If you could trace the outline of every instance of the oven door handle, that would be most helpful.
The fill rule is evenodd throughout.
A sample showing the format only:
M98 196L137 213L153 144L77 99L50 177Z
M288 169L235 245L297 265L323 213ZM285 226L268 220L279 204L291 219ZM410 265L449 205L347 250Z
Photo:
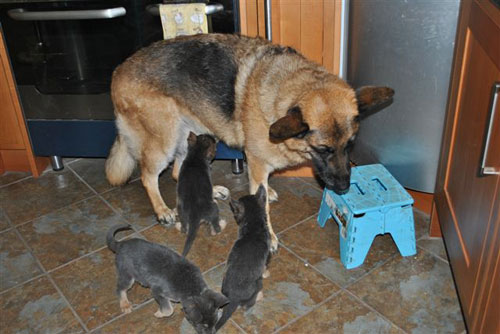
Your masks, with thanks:
M91 10L73 10L51 11L29 11L22 8L18 8L9 10L8 14L12 19L22 21L34 21L57 20L76 20L99 19L110 19L126 15L126 9L123 7L117 7L115 8L110 8Z
M214 14L220 12L224 10L224 6L222 4L218 3L208 3L205 8L205 14L208 15ZM147 6L146 9L151 15L158 16L160 15L159 10L159 4L153 4Z

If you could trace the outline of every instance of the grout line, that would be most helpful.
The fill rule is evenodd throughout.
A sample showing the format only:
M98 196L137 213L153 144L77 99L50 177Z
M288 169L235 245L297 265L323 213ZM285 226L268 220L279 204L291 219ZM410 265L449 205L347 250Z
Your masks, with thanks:
M303 223L316 216L317 216L317 213L315 213L310 216L307 217L292 225L284 229L277 233L276 234L277 236L282 234L287 231Z
M64 156L63 158L63 166L65 165L69 165L79 161L82 160L84 159L82 158L76 158L68 162L64 162Z
M21 182L30 178L34 178L32 177L34 176L30 175L14 181L0 186L0 189L4 188L17 183Z
M230 318L229 321L230 322L242 333L240 334L247 334L247 333L240 325L236 323L237 322L233 320L235 319Z
M348 290L346 289L357 283L367 276L369 275L376 270L380 268L397 257L399 253L398 251L394 254L393 254L390 256L388 258L372 268L362 275L353 281L347 284L342 288L346 290Z
M68 166L67 166L70 171L85 185L93 192L97 195L98 195L98 192L85 181L72 167L68 164Z
M49 212L43 214L39 216L34 217L26 221L16 224L12 224L17 228L26 225L36 220L46 216L50 214L53 214L68 208L74 205L77 205L81 203L96 197L96 196L97 195L93 194L90 196L82 199L71 203L62 207L53 210Z
M47 275L47 273L43 273L39 274L38 275L24 281L6 289L0 292L0 295L2 295L21 286L29 283L33 281L43 277Z
M289 252L305 264L306 266L311 268L321 275L321 276L325 278L330 282L334 284L339 290L342 289L341 285L338 283L334 281L325 274L323 273L319 270L307 260L301 257L285 245L284 244L280 242L281 247L288 251Z
M404 333L408 333L381 313L379 312L374 308L365 302L360 298L356 295L350 291L346 289L343 290L357 301L367 308L371 311L375 313L383 319L387 321L387 322L403 332Z
M5 229L1 231L0 230L0 235L10 231L15 227L8 225L10 226Z
M47 271L41 262L35 255L33 251L21 234L16 228L15 230L17 234L17 235L20 239L26 248L33 257L38 265L51 283L62 299L66 302L67 306L85 331L85 332L89 332L86 326L82 320L69 302L65 295L62 292L50 275L49 275Z
M297 322L303 318L304 318L330 301L342 292L342 289L338 289L340 290L336 291L331 295L324 300L317 304L312 308L304 314L299 316L298 317L293 319L284 325L280 327L273 332L271 333L275 334Z
M421 246L417 245L417 249L418 248L427 253L433 256L449 265L449 262L445 259L431 251Z
M128 314L124 313L121 313L109 320L92 329L89 333L93 333L101 329L107 325L116 321L126 316ZM132 312L133 312L143 308L144 307L154 301L154 298L149 298L143 302L134 306L133 305Z

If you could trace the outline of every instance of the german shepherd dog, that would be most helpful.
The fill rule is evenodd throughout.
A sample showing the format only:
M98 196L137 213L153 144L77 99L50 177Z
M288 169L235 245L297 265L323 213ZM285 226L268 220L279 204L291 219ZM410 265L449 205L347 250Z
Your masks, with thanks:
M338 193L346 193L350 184L350 168L348 150L358 131L360 114L384 105L391 100L395 91L386 87L362 87L356 91L345 82L291 48L272 44L266 40L235 35L204 34L159 41L136 52L115 70L112 77L111 94L115 110L118 134L106 163L106 175L112 186L126 183L138 160L142 171L141 178L159 221L174 222L174 212L166 206L159 192L158 175L174 160L172 177L176 180L187 151L187 137L190 132L211 134L233 147L245 150L248 166L250 193L254 194L261 183L267 189L269 201L277 200L277 193L268 186L268 177L273 171L300 164L312 159L316 171L327 187ZM277 249L278 242L268 219L273 251Z

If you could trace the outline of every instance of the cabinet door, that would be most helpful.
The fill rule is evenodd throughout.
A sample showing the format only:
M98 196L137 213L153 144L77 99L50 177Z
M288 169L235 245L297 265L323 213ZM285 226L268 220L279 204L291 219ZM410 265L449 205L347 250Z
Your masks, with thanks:
M340 41L342 0L271 0L272 26L272 39L274 43L293 47L307 57L323 66L332 73L338 74L340 61ZM265 37L264 0L240 0L241 33L244 35Z
M490 280L480 274L488 271L483 266L494 266L495 261L491 262L493 248L491 234L498 230L499 221L495 204L499 196L499 175L481 175L480 168L484 150L486 150L488 163L499 167L500 147L500 138L497 134L500 130L500 100L492 111L492 98L495 84L500 82L500 11L488 1L469 1L464 1L459 26L459 34L445 136L437 187L436 200L439 217L466 321L471 332L481 332L477 314L484 312L474 307L478 304L484 304L477 297L484 289L485 282ZM491 135L489 145L485 148L485 142L490 122L491 122Z

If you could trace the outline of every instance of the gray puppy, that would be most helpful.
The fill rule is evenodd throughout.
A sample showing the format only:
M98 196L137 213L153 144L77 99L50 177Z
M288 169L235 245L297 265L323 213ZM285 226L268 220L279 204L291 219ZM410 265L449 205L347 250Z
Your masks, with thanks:
M238 200L231 200L230 205L239 228L238 238L232 248L228 257L225 274L222 285L222 293L229 298L230 302L224 309L221 317L216 326L217 330L222 327L239 305L247 309L252 307L256 302L263 298L262 289L263 285L262 280L270 275L267 269L271 256L270 246L271 238L267 222L266 205L266 190L263 185L260 185L256 194L245 196Z
M187 320L195 329L198 334L212 334L216 332L215 326L220 314L219 309L226 305L229 301L225 296L208 288L199 268L186 259L167 247L140 239L135 238L119 242L113 238L118 231L131 229L130 225L119 225L111 228L107 235L107 244L109 249L116 253L116 266L118 278L117 291L120 297L120 306L123 313L131 313L132 306L127 297L127 290L131 288L136 280L143 286L151 288L152 294L159 305L159 309L154 315L159 318L171 316L174 310L170 302L180 302Z

